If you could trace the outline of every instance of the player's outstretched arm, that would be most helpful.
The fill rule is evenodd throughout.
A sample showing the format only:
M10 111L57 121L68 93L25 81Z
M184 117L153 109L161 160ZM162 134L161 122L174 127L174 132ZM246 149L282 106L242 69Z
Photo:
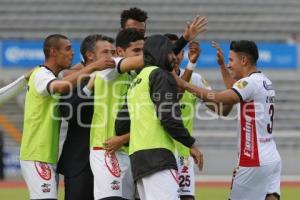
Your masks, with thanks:
M29 79L32 73L33 69L27 72L22 76L17 79L11 83L1 88L0 89L0 104L1 104L17 95L24 89L27 84L27 82Z
M218 92L212 90L208 90L203 88L200 88L186 82L185 81L184 88L184 89L189 91L189 92L193 93L204 101L207 102L212 102L218 104L223 103L221 104L229 105L233 105L241 101L240 100L239 96L232 90L230 89L224 91Z
M50 83L49 86L49 90L52 94L57 93L64 93L69 92L72 88L74 86L78 83L79 83L85 78L89 76L89 74L95 71L102 70L109 68L113 68L115 67L115 63L113 59L108 57L103 57L91 64L65 77L61 80L56 80Z
M29 79L31 75L35 68L32 69L28 71L24 74L24 79L25 77L26 81L29 81Z
M119 64L119 71L122 73L128 72L132 70L138 70L144 67L144 60L143 55L138 56L128 57L121 60Z
M78 63L71 67L71 69L67 69L62 71L62 77L65 77L72 74L73 73L82 69L83 67L84 69L84 67L83 63L79 62L81 63Z
M195 86L183 80L178 77L174 76L178 86L192 93L203 100L205 102L212 102L218 104L222 103L226 105L233 105L239 102L240 102L240 98L233 90L229 89L228 89L224 91L218 92Z

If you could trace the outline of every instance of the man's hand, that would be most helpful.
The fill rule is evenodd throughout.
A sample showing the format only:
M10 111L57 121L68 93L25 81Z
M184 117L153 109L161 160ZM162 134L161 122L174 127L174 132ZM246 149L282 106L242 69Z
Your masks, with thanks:
M32 69L24 74L24 77L28 82L31 75L35 68Z
M108 140L104 142L104 146L106 150L110 153L112 153L116 151L122 147L123 146L123 142L120 137L121 136L115 136L108 139Z
M121 148L124 144L128 143L129 141L130 136L129 133L124 135L118 136L114 136L106 140L103 144L105 149L110 153L112 153L116 151Z
M217 51L217 61L220 66L225 66L224 57L223 51L222 50L220 46L217 42L213 41L212 40L212 45Z
M115 66L115 61L110 57L103 57L99 59L93 63L91 63L95 66L95 70L100 70L98 71L110 68L114 68Z
M203 16L201 16L197 15L193 20L192 22L187 22L187 25L184 33L183 34L184 39L188 41L193 41L191 40L195 39L198 34L206 31L207 29L206 24L207 26L207 17Z
M199 151L199 150L195 145L194 143L190 149L190 153L193 158L195 163L198 167L201 172L203 168L203 155L201 151Z
M199 46L199 43L195 41L193 41L189 43L189 48L188 57L191 63L196 63L199 56L201 52L201 50Z

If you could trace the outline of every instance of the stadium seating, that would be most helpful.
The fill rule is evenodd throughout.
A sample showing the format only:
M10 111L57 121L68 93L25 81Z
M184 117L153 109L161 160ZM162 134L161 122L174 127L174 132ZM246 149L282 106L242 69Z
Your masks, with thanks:
M119 16L121 11L132 6L142 7L149 13L148 34L172 32L173 33L181 33L186 21L196 14L207 15L209 19L209 31L202 38L209 40L216 39L221 40L246 39L272 41L285 41L292 33L300 30L300 25L298 21L300 12L300 1L290 0L188 0L184 1L178 0L130 0L125 2L121 0L109 1L111 0L91 0L87 1L79 0L0 0L0 38L24 38L29 39L44 38L47 34L59 32L63 33L73 38L82 38L88 34L93 33L102 33L114 36L119 27Z

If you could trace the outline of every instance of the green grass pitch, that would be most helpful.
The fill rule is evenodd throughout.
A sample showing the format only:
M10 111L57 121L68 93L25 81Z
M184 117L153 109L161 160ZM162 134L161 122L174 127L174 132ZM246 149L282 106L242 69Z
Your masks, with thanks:
M200 188L197 188L197 191L196 200L227 200L228 198L229 189L226 187L204 187ZM27 188L0 188L0 199L3 200L24 200L29 199L28 193L26 189ZM281 200L299 200L300 198L300 188L298 187L283 187L282 190ZM59 200L63 200L63 189L59 189Z

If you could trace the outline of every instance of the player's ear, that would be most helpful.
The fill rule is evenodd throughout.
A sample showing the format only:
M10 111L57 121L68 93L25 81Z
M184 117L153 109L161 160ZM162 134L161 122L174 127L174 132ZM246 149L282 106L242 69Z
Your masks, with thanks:
M88 60L89 61L95 61L95 56L94 52L88 51L86 52L86 56Z
M57 49L53 47L52 46L49 50L49 54L52 58L52 56L55 57L57 56Z
M121 57L125 57L125 53L124 49L120 47L116 47L116 51L117 55Z
M249 59L246 55L242 55L241 57L241 61L242 65L247 65L249 63Z

